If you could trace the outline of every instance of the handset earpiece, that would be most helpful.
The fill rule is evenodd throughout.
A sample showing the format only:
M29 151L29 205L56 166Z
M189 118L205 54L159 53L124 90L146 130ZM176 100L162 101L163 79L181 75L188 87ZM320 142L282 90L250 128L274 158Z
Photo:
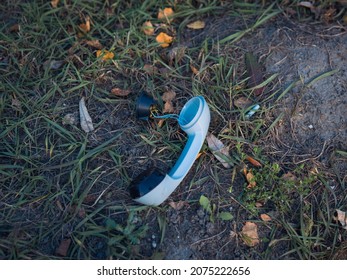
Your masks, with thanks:
M209 127L210 119L210 111L205 99L200 95L189 100L182 109L178 117L178 122L182 130L187 134L188 138L187 142L181 154L173 167L168 174L162 175L158 170L152 170L147 174L140 174L140 176L131 183L130 189L130 193L133 199L138 202L147 205L157 206L167 199L170 195L179 185L191 168L203 144Z

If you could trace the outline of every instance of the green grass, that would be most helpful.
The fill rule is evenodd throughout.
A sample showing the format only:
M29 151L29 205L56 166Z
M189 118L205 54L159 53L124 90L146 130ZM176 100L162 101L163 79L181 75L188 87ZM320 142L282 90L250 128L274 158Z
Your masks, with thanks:
M175 5L173 1L62 1L56 9L51 8L50 1L19 1L2 1L0 6L0 152L0 259L96 259L100 258L117 259L151 258L141 251L141 242L149 233L149 224L156 224L163 242L165 238L167 204L157 208L139 206L130 200L127 188L133 177L154 162L168 169L179 155L186 138L169 120L161 127L136 122L134 112L137 93L144 89L160 100L162 93L169 89L178 93L175 107L180 108L189 97L202 94L208 100L214 119L211 130L223 140L238 145L233 151L234 175L241 180L242 176L238 169L243 164L246 153L265 161L264 167L256 171L257 188L246 193L230 192L227 198L218 193L209 193L220 214L227 207L230 199L238 202L246 214L256 217L258 210L254 205L259 200L269 200L281 214L271 226L270 243L276 244L279 237L288 243L288 250L281 255L306 259L326 257L323 252L328 246L332 251L337 243L336 226L331 224L331 214L334 208L342 206L344 200L332 202L328 188L329 174L311 175L304 166L294 171L300 183L282 182L281 173L289 167L282 163L273 163L272 157L260 152L262 141L281 118L269 120L268 116L276 101L276 96L270 94L262 102L256 118L245 120L243 111L231 105L237 96L252 98L252 89L247 89L243 63L240 59L245 51L234 44L283 11L278 3L270 5L264 1L253 3L234 2L222 7L218 1L183 1ZM156 16L158 9L173 5L176 13L172 28L178 32L184 32L186 24L196 19L221 16L226 13L241 18L255 17L256 21L245 29L219 40L205 41L198 46L187 48L182 59L175 57L171 62L152 37L145 36L140 29L146 19L158 23ZM194 166L191 180L186 182L189 192L210 181L220 188L235 183L221 178L219 166L205 145L204 154ZM86 99L87 107L94 121L95 131L86 135L78 123L63 124L65 114L75 114L78 121L78 102L83 95ZM82 41L98 39L104 48L115 52L115 60L105 62L97 58L94 49ZM133 89L128 98L109 97L109 91L114 87ZM82 38L78 38L78 25L84 22L86 15L91 18L91 30ZM55 250L63 239L71 239L71 245L65 256L56 256ZM145 64L155 65L160 71L154 75L149 75L142 69ZM300 16L304 19L311 18L310 12L296 6L296 0L290 6L301 11ZM57 71L46 67L52 60L64 62ZM193 196L188 202L193 206L199 208L199 197ZM199 75L191 75L190 61L199 69ZM264 258L271 258L272 246L262 253ZM268 77L264 85L275 84L275 77ZM211 174L199 173L206 165L210 167ZM294 210L295 222L287 218ZM279 93L278 102L289 89ZM242 185L236 185L232 189L244 189ZM152 215L161 217L153 222ZM225 52L226 48L232 48L234 52ZM20 29L11 30L16 23Z

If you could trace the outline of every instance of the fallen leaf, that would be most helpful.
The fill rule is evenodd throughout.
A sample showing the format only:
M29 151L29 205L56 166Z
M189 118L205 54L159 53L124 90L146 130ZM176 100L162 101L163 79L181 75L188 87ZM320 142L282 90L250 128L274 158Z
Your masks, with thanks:
M257 225L255 223L251 222L246 222L242 229L241 233L241 237L245 244L251 247L253 247L257 245L260 241L258 235L257 229Z
M170 50L168 56L170 63L171 64L172 64L174 60L178 63L184 58L187 47L183 46L177 46L179 47L175 47Z
M237 234L236 232L231 230L229 236L232 240L234 238L238 235Z
M334 213L334 217L333 217L335 221L337 221L342 227L342 228L347 230L347 213L342 211L338 209L336 209Z
M259 201L255 203L256 208L260 208L264 206L264 203Z
M190 63L190 67L192 71L195 75L198 75L199 74L199 70L195 67L194 67L192 63Z
M77 124L77 120L75 115L73 113L69 113L65 115L62 120L63 125L69 124L70 125L75 125Z
M51 1L51 5L53 8L57 8L58 5L60 0L53 0Z
M174 14L174 12L172 8L168 7L169 8L160 9L158 13L158 19L162 20L166 20L169 24L172 20L172 18Z
M300 2L296 5L303 7L309 8L311 11L315 9L314 5L310 2L308 1L304 1Z
M12 25L9 29L10 32L19 32L20 30L20 26L17 22L17 24Z
M249 77L248 84L249 87L252 88L257 86L263 82L263 76L261 68L255 56L251 53L247 53L245 56L245 61L248 77ZM254 94L258 96L259 95L263 93L264 89L264 86L260 88L254 89Z
M246 159L248 161L254 166L257 167L261 167L262 165L260 162L249 156L247 156Z
M87 45L99 50L103 49L103 47L101 43L100 44L99 40L86 40L85 42Z
M127 90L118 88L113 88L111 91L112 94L116 96L123 97L124 97L128 96L131 92L131 90Z
M293 181L297 180L297 177L291 172L289 172L287 173L283 175L282 174L282 179L286 181Z
M195 21L189 24L187 24L187 27L191 29L203 29L205 26L205 22L201 21L202 20L198 20L196 21Z
M241 97L239 98L234 101L234 105L239 108L244 109L248 108L253 104L252 100L249 99L245 97Z
M112 60L114 57L114 53L106 50L97 50L96 55L97 58L101 57L102 62L103 61Z
M165 102L164 106L163 113L172 113L174 112L174 108L172 102L170 101L166 102Z
M143 67L143 69L146 73L150 75L154 75L158 73L159 71L157 67L149 64L145 64Z
M168 203L171 207L177 211L178 211L185 207L185 206L189 206L189 203L187 201L183 201L173 202L174 201Z
M250 189L255 187L256 185L256 180L255 182L254 176L251 172L251 170L247 171L246 167L245 169L244 167L243 172L244 174L248 183L248 184L247 188Z
M234 218L233 215L229 212L222 212L218 213L218 218L222 220L223 221L229 221L233 219Z
M61 68L65 63L65 61L63 60L48 60L43 63L43 66L46 71L47 70L57 70Z
M80 28L82 32L87 33L89 32L91 28L90 23L90 18L88 15L85 19L85 23L80 24L79 27Z
M172 101L176 97L176 93L174 91L170 90L168 91L167 91L163 94L162 99L163 101L168 102Z
M229 162L230 157L229 153L229 149L216 137L213 134L209 133L206 138L209 147L213 154L216 158L218 160L222 163L225 168L230 168L231 166Z
M160 32L156 38L156 40L160 45L161 47L165 48L169 46L172 42L173 41L173 37L163 32Z
M71 239L63 239L60 244L56 251L56 255L58 255L62 257L66 257L71 243Z
M268 222L272 220L272 219L269 215L265 214L261 214L260 216L261 220L265 221L263 222Z
M152 21L147 21L145 22L144 22L142 26L142 30L146 35L150 36L154 35L154 28L152 23L150 22Z
M93 125L92 120L89 114L85 104L85 100L84 97L82 97L79 103L80 121L81 126L83 130L87 133L93 131L94 129Z
M11 104L16 110L21 112L22 110L21 102L15 97L12 97L12 101Z

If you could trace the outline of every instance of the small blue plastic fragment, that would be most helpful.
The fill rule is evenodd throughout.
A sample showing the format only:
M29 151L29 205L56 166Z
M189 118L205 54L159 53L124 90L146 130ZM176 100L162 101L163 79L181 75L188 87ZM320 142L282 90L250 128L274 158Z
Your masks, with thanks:
M251 117L260 109L260 105L257 104L255 105L249 110L245 116L246 119L249 119Z

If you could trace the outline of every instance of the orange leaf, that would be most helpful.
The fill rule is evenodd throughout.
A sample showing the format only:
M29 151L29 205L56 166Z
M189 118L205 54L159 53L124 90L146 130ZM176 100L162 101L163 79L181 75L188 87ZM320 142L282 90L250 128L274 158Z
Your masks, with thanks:
M251 170L249 171L248 172L246 168L244 168L243 171L244 174L248 183L249 183L247 187L248 189L252 188L256 186L256 182L255 181L254 176L251 172Z
M156 41L160 44L160 46L164 48L168 47L173 40L173 37L163 32L162 32L156 37Z
M265 214L261 214L260 216L261 220L265 221L263 222L268 222L272 220L272 219L269 215Z
M79 27L84 33L88 33L90 30L90 19L88 15L86 18L86 22L79 25Z
M131 92L131 90L127 90L118 88L113 88L111 91L112 94L116 96L124 97L128 96Z
M198 75L199 74L199 70L196 68L191 64L190 63L190 67L192 71L195 75Z
M246 158L253 166L257 167L261 167L262 165L260 162L249 156L246 157Z
M110 60L114 58L114 53L106 50L98 50L96 53L96 57L100 57L101 55L101 59L104 61Z
M60 0L53 0L51 1L51 5L53 8L57 8L58 5Z
M147 21L143 23L142 28L143 32L147 35L150 36L154 35L154 28L151 22L149 21Z
M251 247L253 247L257 245L260 241L258 235L257 229L257 225L254 223L250 222L246 222L242 229L241 233L241 237L245 244Z
M167 22L171 22L172 20L172 18L174 14L174 12L172 8L168 7L169 8L160 9L158 13L158 19L162 20L166 20Z

